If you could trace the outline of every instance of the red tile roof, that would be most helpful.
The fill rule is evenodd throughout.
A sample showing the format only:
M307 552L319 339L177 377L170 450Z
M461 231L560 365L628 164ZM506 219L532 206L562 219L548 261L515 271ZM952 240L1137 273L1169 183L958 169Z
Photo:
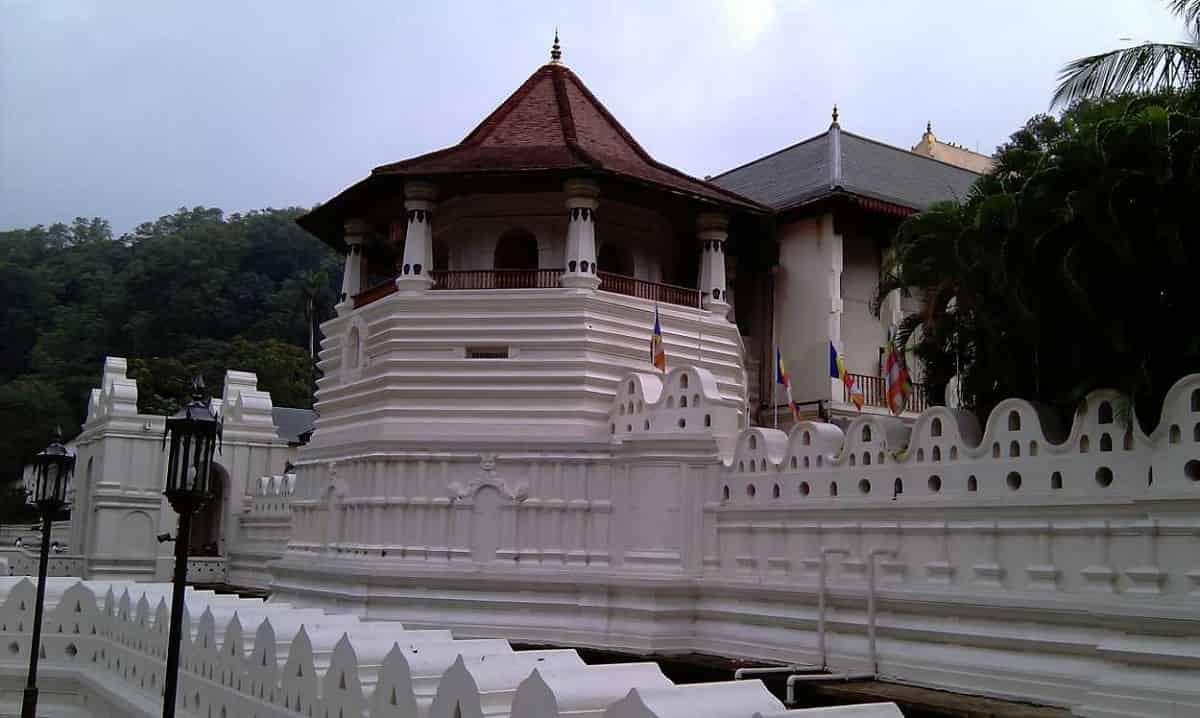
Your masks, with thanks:
M692 177L654 160L605 108L574 73L562 64L550 63L539 68L525 82L458 145L375 168L373 175L428 176L469 172L517 172L578 169L610 173L642 181L711 202L756 211L768 211L764 206L733 192Z

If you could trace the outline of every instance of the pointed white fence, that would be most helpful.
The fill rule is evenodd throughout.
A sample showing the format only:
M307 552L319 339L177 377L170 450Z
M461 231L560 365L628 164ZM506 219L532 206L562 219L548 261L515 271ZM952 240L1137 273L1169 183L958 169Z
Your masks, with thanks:
M780 714L784 708L757 680L675 687L651 662L587 667L574 650L515 651L503 640L455 640L445 630L407 630L397 622L364 622L353 616L190 589L186 595L178 702L181 716L195 718L566 718L694 716L700 708L712 718L752 718L755 713ZM64 715L149 718L160 713L171 585L50 578L47 583L40 678L42 705ZM0 577L0 715L16 709L27 664L36 595L34 583L27 578ZM900 713L863 713L859 706L819 713L824 718L894 716ZM809 716L809 711L791 711L798 718Z

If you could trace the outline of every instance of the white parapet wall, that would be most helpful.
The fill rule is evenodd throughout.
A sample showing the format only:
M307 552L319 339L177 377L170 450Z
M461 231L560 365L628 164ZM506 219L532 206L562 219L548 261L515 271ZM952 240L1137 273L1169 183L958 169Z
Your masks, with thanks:
M805 663L821 660L820 577L826 574L825 661L839 670L870 671L867 613L870 574L877 576L877 668L887 678L942 688L1061 705L1088 716L1200 714L1200 548L1200 374L1183 378L1168 392L1157 428L1149 435L1122 421L1123 398L1111 390L1091 393L1066 428L1028 401L1003 401L982 426L967 414L934 407L909 424L879 416L861 416L846 427L802 422L788 434L763 428L737 429L739 410L704 369L684 366L665 374L632 373L617 381L608 417L609 444L547 449L498 442L482 448L449 435L435 448L423 440L321 446L298 457L288 550L271 566L272 586L281 599L420 626L454 628L457 635L643 651L687 651Z
M290 504L296 478L294 473L261 477L249 485L253 493L247 498L244 510L238 517L238 540L229 547L227 563L227 580L233 586L268 588L271 576L267 568L268 563L282 557L291 533L291 509Z
M587 705L593 715L637 690L667 690L670 682L647 679L646 669L587 668L573 650L514 652L505 641L455 641L446 630L406 630L401 624L369 624L347 615L333 616L288 605L189 590L185 602L177 715L194 718L283 718L297 715L324 718L428 718L431 704L417 699L433 695L434 715L442 703L453 716L451 700L477 709L467 714L507 718L552 718L561 707ZM47 715L98 718L149 718L160 714L171 585L50 579L47 584L39 679L39 711ZM29 579L0 578L0 715L15 715L19 708L30 646L36 591ZM758 681L710 685L694 693L691 716L713 702L742 708L721 713L730 718L750 718L759 707L773 700ZM513 694L537 670L554 671L555 679L546 684L555 703L532 699L514 708Z

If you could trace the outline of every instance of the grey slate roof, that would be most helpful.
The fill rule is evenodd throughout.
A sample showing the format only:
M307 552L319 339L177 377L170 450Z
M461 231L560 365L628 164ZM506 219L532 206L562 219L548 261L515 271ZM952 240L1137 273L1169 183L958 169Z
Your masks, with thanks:
M789 209L840 190L917 210L924 209L935 201L963 197L979 175L971 171L842 130L834 124L828 131L712 178L713 183L779 210Z
M316 416L316 412L310 409L303 409L280 407L273 407L272 412L273 420L277 429L277 435L291 443L301 443L301 436L313 430Z

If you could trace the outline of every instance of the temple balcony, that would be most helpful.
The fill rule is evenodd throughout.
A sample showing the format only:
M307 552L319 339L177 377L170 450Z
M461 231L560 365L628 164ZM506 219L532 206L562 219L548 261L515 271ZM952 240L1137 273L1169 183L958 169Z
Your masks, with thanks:
M856 386L861 388L864 402L861 410L851 401L850 389L841 381L830 378L831 394L827 396L810 397L793 394L798 403L798 414L801 420L818 421L828 421L838 417L852 418L862 414L892 416L887 400L886 383L884 377L852 372L848 375L853 378ZM757 417L759 425L789 429L794 422L782 388L777 388L773 396L762 402L763 410ZM931 406L925 384L914 381L905 408L899 416L903 419L914 419Z
M559 288L563 269L503 270L483 270L435 271L430 273L433 283L430 290L451 291L547 289ZM696 289L658 282L653 282L609 272L598 272L599 291L628 296L655 302L699 309L701 305L701 293ZM367 289L353 297L355 310L398 291L394 276Z
M881 409L888 413L886 383L883 377L861 374L849 373L855 381L855 385L862 388L864 400L863 412L872 412ZM925 385L918 382L913 382L904 414L918 415L929 407ZM849 389L842 383L840 395L840 403L853 407Z

